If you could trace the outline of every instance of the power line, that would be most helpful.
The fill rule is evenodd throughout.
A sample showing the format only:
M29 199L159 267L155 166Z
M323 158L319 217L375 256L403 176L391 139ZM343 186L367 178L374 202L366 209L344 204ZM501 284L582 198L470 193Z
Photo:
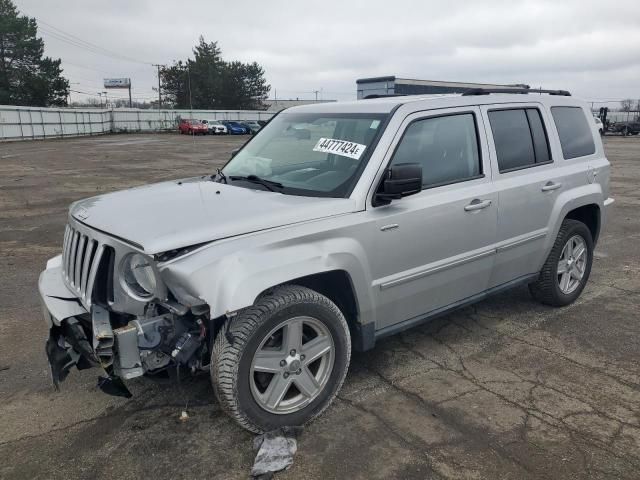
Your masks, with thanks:
M71 65L75 67L86 69L105 74L111 73L104 70L103 70L74 63L69 61L65 59L66 60L61 60L64 62L63 63Z
M81 38L75 35L66 32L50 24L35 17L41 29L42 30L52 37L69 44L86 50L92 53L130 62L148 65L152 65L152 62L148 62L137 59L111 51Z

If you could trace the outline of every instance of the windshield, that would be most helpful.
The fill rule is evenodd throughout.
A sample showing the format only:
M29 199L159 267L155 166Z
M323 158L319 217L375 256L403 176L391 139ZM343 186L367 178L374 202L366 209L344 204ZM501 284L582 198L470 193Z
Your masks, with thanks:
M287 194L332 197L344 197L348 195L361 173L371 152L370 148L382 127L386 114L334 114L286 113L277 116L262 129L222 170L227 178L236 177L232 182L247 188L263 188L254 181L245 181L237 177L256 176L263 180L280 184L277 191Z

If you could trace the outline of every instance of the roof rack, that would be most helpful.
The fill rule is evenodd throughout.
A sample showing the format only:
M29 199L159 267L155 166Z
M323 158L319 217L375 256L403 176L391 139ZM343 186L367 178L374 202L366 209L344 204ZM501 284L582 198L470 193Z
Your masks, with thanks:
M564 90L533 89L523 88L473 88L464 92L462 95L467 96L486 95L494 93L519 94L524 94L535 93L562 96L571 96L571 92Z
M393 93L395 94L370 94L362 98L365 99L369 99L384 98L393 97L408 96L405 94L397 94Z

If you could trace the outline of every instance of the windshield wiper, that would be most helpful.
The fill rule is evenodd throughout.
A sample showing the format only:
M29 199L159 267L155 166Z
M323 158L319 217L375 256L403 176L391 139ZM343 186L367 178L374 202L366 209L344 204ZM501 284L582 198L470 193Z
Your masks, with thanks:
M243 176L235 175L229 176L229 179L234 180L242 180L262 185L270 191L275 192L274 187L281 189L285 187L281 183L269 180L263 179L255 175L251 174L252 175Z
M215 175L220 179L218 180L224 181L225 184L228 184L227 178L220 168L218 168L216 169L216 173ZM213 180L213 175L212 178Z

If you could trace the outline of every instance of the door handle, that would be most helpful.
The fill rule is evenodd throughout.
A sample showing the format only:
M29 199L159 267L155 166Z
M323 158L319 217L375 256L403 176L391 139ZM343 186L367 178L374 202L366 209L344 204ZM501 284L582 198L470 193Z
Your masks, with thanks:
M543 186L541 190L544 192L557 190L558 189L562 187L562 183L555 183L551 181L549 181Z
M473 201L464 207L464 210L468 212L470 211L474 211L483 209L488 207L492 204L491 200L486 200L474 199Z

